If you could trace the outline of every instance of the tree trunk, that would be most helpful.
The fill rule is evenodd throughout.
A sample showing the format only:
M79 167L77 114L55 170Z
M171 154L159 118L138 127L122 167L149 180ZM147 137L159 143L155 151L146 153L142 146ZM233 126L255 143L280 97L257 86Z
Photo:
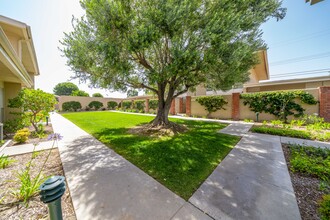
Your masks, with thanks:
M159 100L157 114L154 120L151 122L153 127L154 126L169 127L170 125L170 123L168 119L168 116L171 105L166 102Z
M152 121L151 122L152 127L157 127L170 128L172 123L168 120L168 116L172 101L174 92L174 88L172 87L170 87L166 97L165 99L165 94L166 84L158 84L158 108L156 118Z

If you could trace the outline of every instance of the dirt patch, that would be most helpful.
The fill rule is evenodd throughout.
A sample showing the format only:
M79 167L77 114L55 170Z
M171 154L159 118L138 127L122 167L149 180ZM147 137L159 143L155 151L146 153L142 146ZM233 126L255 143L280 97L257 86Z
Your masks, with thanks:
M26 165L30 160L32 156L32 153L21 155L11 157L16 161L8 167L0 170L0 219L4 219L8 220L15 219L48 219L48 206L41 202L38 194L30 200L28 208L23 205L17 202L16 198L11 195L11 189L20 187L19 185L15 180L17 179L16 174L19 171L23 170ZM49 159L45 166L43 173L45 177L55 175L64 175L63 169L58 150L53 148ZM76 219L68 187L62 197L62 211L64 219L72 220ZM36 175L43 163L49 151L37 152L35 159L33 161L33 167L31 170L32 176Z
M290 156L290 152L287 145L282 145L283 150L289 171L291 179L295 193L301 216L302 220L315 220L320 219L317 210L319 208L318 203L321 199L324 192L319 189L320 184L320 180L314 177L309 176L299 173L295 173L290 170L290 164L289 160Z
M130 129L129 129L128 133L139 135L157 137L168 136L172 136L179 133L183 133L189 130L188 129L186 126L185 126L174 123L170 123L170 125L168 126L153 126L150 124L143 125L141 126L137 126Z
M32 126L28 127L28 128L31 133L28 140L24 143L18 143L13 141L10 145L7 146L7 147L23 145L24 144L36 144L42 142L48 141L48 136L53 133L53 129L51 125L51 124L44 126L44 133L45 133L44 137L41 138L36 136L37 135L33 135L34 129ZM6 134L6 139L13 139L13 138L15 134L13 133L9 134Z

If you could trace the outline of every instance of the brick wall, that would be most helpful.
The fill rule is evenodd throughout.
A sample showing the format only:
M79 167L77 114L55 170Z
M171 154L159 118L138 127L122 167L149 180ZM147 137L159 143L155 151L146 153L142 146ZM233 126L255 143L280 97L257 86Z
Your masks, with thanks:
M191 116L191 96L187 96L186 99L186 114L187 116Z
M175 99L173 99L171 103L170 112L170 114L175 115L176 114L175 109Z
M330 87L326 86L319 88L319 99L320 103L319 110L319 115L325 119L325 121L330 122Z
M233 93L232 96L232 119L235 120L239 120L240 118L240 107L239 109L240 103L240 93Z

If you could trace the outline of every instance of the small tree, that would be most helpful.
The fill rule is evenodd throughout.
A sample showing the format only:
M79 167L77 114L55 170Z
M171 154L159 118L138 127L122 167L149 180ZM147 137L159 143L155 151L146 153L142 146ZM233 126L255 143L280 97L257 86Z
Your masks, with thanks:
M209 111L208 112L208 117L212 112L216 112L218 110L225 109L223 106L227 104L229 104L228 103L223 96L205 96L201 97L198 97L196 100L198 103L205 107L205 110Z
M82 90L77 90L75 91L70 95L75 96L89 97L89 94L86 92Z
M65 111L76 111L82 108L81 103L76 101L70 101L68 102L64 102L62 105L62 110Z
M91 96L94 97L102 97L104 96L100 93L95 93Z
M107 101L107 105L108 109L116 109L114 108L118 106L117 102L113 101L109 101L108 103Z
M22 109L25 117L27 117L37 133L39 133L39 129L38 124L40 122L47 116L50 111L54 110L54 106L56 102L54 95L45 92L39 89L36 90L32 89L24 89L20 91L17 97L13 98L14 99L9 99L9 103L8 107L13 108L17 108Z
M103 107L103 103L98 101L93 101L91 102L90 102L88 106L91 108L95 109L96 110L101 109L99 108Z
M62 82L64 83L60 83L55 86L53 90L54 94L60 96L69 96L75 91L79 90L79 88L74 83L68 82Z
M317 104L317 102L313 96L309 93L301 90L295 91L283 91L267 92L263 92L247 94L242 94L240 96L243 100L244 105L248 105L252 111L261 113L263 112L271 114L280 119L284 122L287 122L288 116L292 115L295 117L299 117L303 115L305 109L298 103L295 101L299 100L303 103L311 105Z
M271 17L283 18L285 14L285 9L281 8L282 0L235 0L207 1L196 0L174 1L145 0L141 1L105 0L80 0L81 5L86 12L86 16L79 19L73 19L73 32L66 33L62 43L63 47L62 52L67 58L67 63L75 73L75 77L81 80L89 80L93 86L122 91L129 89L147 89L158 95L158 108L156 117L151 123L149 127L160 128L174 128L177 126L168 120L169 111L173 99L203 83L214 89L226 89L239 82L244 83L249 79L249 70L259 62L256 51L266 46L263 41L260 26Z

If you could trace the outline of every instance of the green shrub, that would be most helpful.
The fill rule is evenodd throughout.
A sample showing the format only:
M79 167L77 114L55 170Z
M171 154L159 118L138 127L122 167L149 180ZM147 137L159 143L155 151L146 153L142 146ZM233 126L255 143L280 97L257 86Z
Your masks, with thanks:
M15 133L14 137L14 141L20 143L25 143L27 141L30 134L30 131L26 128L24 128L19 130Z
M330 132L316 132L313 134L314 138L315 139L316 139L320 141L330 141Z
M102 106L103 108L103 103L98 101L94 101L90 102L88 106L92 109L97 110L101 108Z
M320 203L320 206L318 210L321 215L321 219L324 220L329 220L330 218L330 194L326 195L323 195L322 199Z
M321 180L328 181L330 180L330 150L326 149L296 145L289 145L290 153L290 162L292 171L297 172L303 173L320 178Z
M135 100L134 103L134 107L132 108L139 110L137 111L141 111L144 110L145 106L145 101L143 100Z
M317 104L317 102L313 96L307 92L300 90L295 91L285 91L267 92L251 93L245 94L241 94L240 98L244 99L244 105L248 105L252 111L261 113L263 112L271 114L275 116L285 122L287 122L287 117L290 115L297 117L303 116L304 110L300 104L296 103L295 99L299 99L303 103L311 105Z
M307 131L290 129L286 128L269 127L265 126L258 126L251 128L251 130L252 132L269 134L274 135L284 136L300 138L305 139L313 139L313 137L311 133Z
M215 112L218 110L225 109L223 106L227 104L229 104L228 103L223 96L204 96L196 98L196 101L201 105L205 107L205 111L206 109L208 112L208 114L212 114L210 113Z
M15 160L12 159L7 156L3 155L1 155L0 158L0 169L4 169L9 166L9 165L15 161Z
M76 111L82 108L81 103L76 101L70 101L68 102L64 102L62 105L63 112L64 111Z
M280 120L271 120L271 125L274 126L279 126L283 125L283 122Z
M149 109L151 109L156 110L158 107L158 100L154 99L153 100L149 100Z
M25 127L29 125L27 123L26 125L24 118L22 117L18 117L10 120L5 121L4 124L4 133L14 133L19 130L24 128Z
M116 108L118 106L117 102L113 101L109 101L108 103L107 101L107 105L108 109L112 109L112 110Z
M104 96L100 93L95 93L91 96L94 97L102 97Z
M132 106L132 101L123 101L122 103L122 107L125 111L125 109L130 109Z

